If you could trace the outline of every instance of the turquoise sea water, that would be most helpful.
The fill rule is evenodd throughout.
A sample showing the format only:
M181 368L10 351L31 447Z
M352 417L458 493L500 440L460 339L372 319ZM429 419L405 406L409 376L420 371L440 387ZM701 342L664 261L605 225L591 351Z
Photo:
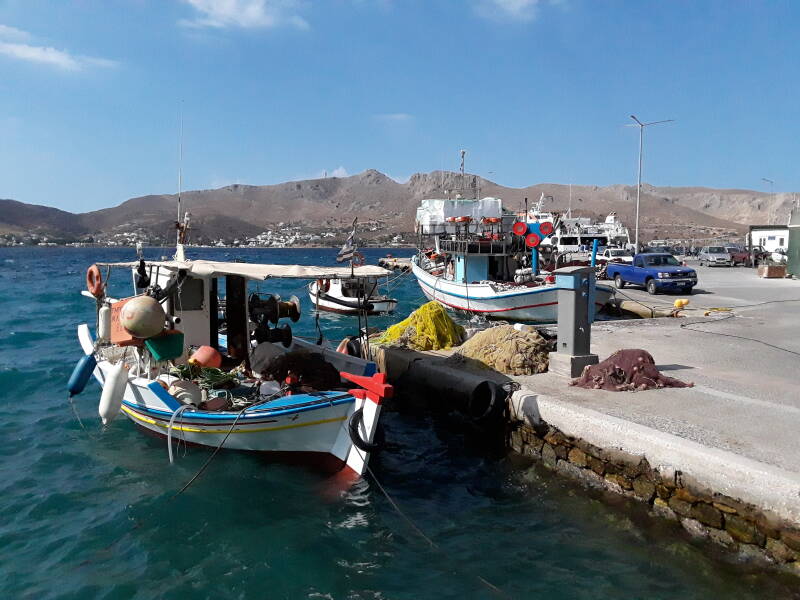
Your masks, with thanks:
M100 389L94 382L75 401L90 432L84 432L74 420L66 399L66 381L81 352L74 334L77 324L95 319L93 303L80 295L86 267L96 260L131 260L131 249L0 249L0 449L0 598L332 598L339 599L494 598L800 598L798 580L740 565L734 558L689 541L677 525L650 518L638 504L590 493L535 466L489 456L469 446L457 430L424 414L384 413L387 448L372 464L375 474L398 505L438 546L433 549L412 530L370 479L362 480L341 497L331 497L324 476L302 468L270 464L259 456L221 452L201 478L182 496L172 496L199 469L209 452L195 447L170 467L164 441L145 436L122 416L103 430L95 413ZM198 250L190 256L254 262L332 264L336 250ZM419 288L409 277L396 288L402 316L419 303ZM322 317L322 326L333 339L356 329L353 317ZM300 334L315 335L307 295L302 295L307 316L296 328ZM299 293L299 282L278 282L275 287L261 285L264 292ZM120 272L114 278L116 289L129 290L129 276ZM382 327L396 319L384 316L369 322ZM503 593L492 592L479 578L495 584ZM372 263L384 251L365 251ZM148 258L159 257L162 251L148 249Z

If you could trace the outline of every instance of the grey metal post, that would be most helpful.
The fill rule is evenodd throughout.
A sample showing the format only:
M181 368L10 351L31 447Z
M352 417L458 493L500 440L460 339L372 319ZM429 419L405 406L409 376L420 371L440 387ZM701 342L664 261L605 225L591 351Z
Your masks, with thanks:
M672 119L646 123L642 123L635 115L631 115L631 117L636 123L640 130L639 156L638 167L637 190L635 227L635 239L636 253L640 252L639 241L639 222L641 182L642 170L643 140L643 132L645 127L652 125L675 121Z
M598 363L598 356L590 352L591 340L591 323L594 317L594 270L590 267L564 267L554 272L558 289L558 335L556 352L550 353L549 371L569 377L578 377L586 366Z

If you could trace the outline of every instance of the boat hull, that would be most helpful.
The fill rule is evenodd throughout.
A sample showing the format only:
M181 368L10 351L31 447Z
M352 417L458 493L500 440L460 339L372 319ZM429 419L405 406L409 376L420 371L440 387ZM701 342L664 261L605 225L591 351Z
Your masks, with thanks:
M329 300L328 298L332 293L337 298L346 301L355 302L354 298L347 298L335 294L336 289L332 283L329 292L317 298L317 293L318 287L316 282L311 282L308 287L309 297L313 305L322 311L344 314L351 314L355 315L359 312L357 308L350 308ZM376 297L374 296L367 301L374 307L367 314L374 315L390 313L395 311L398 301L395 299L382 296Z
M368 444L372 443L380 415L380 402L343 391L329 391L280 397L268 402L257 403L242 411L205 411L195 407L185 408L156 381L134 376L128 379L122 400L121 412L138 426L152 433L185 441L189 444L215 448L221 445L226 449L275 453L284 457L296 452L298 456L326 455L325 465L338 464L360 476L365 470L370 454L356 447L350 432L354 428L359 438ZM99 360L93 374L103 387L114 365L106 360ZM79 327L79 339L86 354L94 350L87 325ZM362 369L355 374L369 376L374 372L374 363L362 362ZM354 420L354 412L361 410L361 417Z
M507 290L498 291L490 283L463 284L432 275L412 261L412 270L425 296L430 300L434 300L451 310L505 320L540 322L553 322L557 321L558 303L558 289L553 285L535 287L515 286ZM596 285L595 304L598 309L606 304L613 295L613 289L607 286Z

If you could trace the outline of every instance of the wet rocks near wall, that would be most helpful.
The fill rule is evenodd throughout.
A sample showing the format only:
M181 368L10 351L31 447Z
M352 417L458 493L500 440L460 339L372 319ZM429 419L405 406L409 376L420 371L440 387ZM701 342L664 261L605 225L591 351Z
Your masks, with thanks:
M605 489L649 504L654 515L679 522L692 537L707 539L750 558L759 558L780 564L800 575L800 527L756 506L708 489L689 475L670 467L650 465L646 458L615 449L599 448L580 439L572 437L545 423L533 427L519 422L512 427L508 442L512 450L541 461L544 466L559 473L579 480L591 486Z

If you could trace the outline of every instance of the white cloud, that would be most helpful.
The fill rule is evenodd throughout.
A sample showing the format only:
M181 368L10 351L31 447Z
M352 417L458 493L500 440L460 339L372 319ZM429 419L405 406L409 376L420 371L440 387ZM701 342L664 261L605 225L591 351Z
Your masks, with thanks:
M181 25L200 28L204 27L221 28L267 28L285 24L291 25L299 29L308 29L310 24L298 14L293 14L293 10L296 4L293 0L182 0L192 6L199 14L193 19L180 21Z
M87 66L108 67L117 66L118 62L106 59L72 54L64 50L60 50L49 46L35 45L20 42L30 40L32 36L28 33L5 25L0 25L0 54L19 60L47 65L70 71L78 71Z
M413 115L406 113L385 113L383 114L378 114L373 116L373 118L379 121L395 123L403 122L407 122L413 120Z
M6 25L0 24L0 40L15 41L26 41L31 37L29 33Z
M321 179L331 177L336 177L341 178L348 177L349 174L345 167L339 166L331 171L325 170L321 170L316 173L310 177L302 177L299 179Z
M478 0L475 6L476 13L483 17L498 20L509 20L521 22L529 22L536 18L539 6L543 0Z

